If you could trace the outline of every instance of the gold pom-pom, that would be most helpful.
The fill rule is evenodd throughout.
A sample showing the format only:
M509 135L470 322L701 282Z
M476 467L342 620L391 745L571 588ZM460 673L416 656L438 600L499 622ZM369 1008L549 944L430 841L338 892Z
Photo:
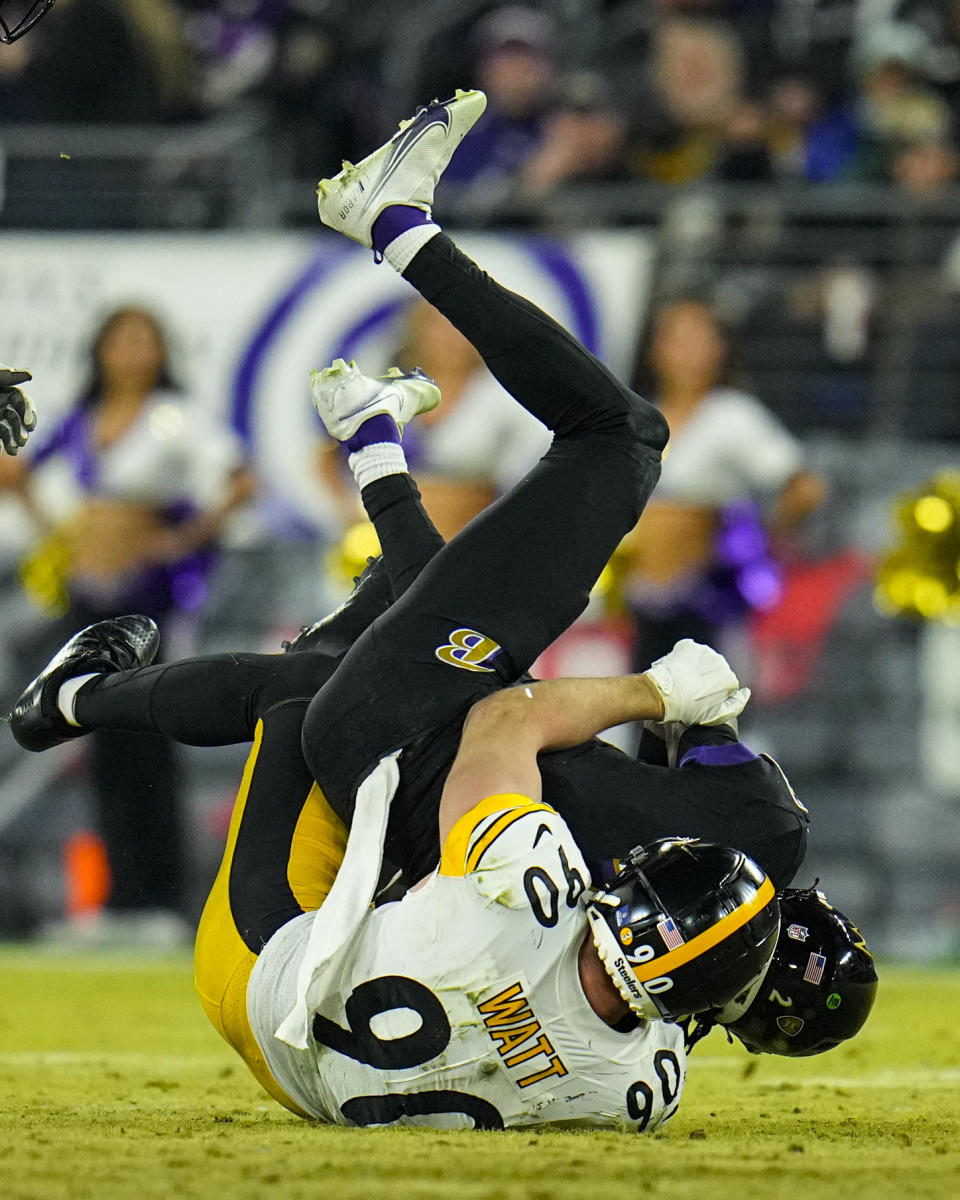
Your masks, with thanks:
M881 561L877 570L874 598L877 609L886 615L908 616L960 625L960 472L949 470L939 473L919 489L899 496L893 510L900 537L899 543Z
M366 566L369 558L380 554L380 545L373 525L367 521L362 521L350 527L339 542L327 554L325 563L328 576L331 580L340 582L346 591L352 586L353 580L360 575Z

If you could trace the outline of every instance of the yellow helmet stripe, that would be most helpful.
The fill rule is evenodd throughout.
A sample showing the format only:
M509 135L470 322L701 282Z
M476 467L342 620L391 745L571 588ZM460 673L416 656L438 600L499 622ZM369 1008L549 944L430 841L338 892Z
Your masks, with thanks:
M722 941L741 928L758 912L768 904L775 894L774 886L768 876L764 881L755 897L743 903L711 927L684 944L662 956L632 967L638 981L643 982L668 974L675 969L696 958Z

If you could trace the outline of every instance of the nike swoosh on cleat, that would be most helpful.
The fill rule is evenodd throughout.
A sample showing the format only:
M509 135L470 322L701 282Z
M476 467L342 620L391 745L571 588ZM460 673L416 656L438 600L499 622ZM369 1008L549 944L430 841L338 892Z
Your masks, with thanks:
M448 130L450 125L450 116L445 108L441 112L418 126L414 125L403 132L383 169L379 179L370 194L368 202L374 200L400 164L401 160L434 125L441 125Z
M416 133L421 122L428 118L427 125L439 121L448 127L450 123L450 112L444 104L419 109L413 120L408 123L391 141L395 144L396 149L402 148L404 141Z
M395 168L398 160L435 124L440 124L449 129L450 115L446 109L442 108L427 120L423 120L428 114L428 110L424 110L423 116L402 132L395 143L384 169L384 177Z

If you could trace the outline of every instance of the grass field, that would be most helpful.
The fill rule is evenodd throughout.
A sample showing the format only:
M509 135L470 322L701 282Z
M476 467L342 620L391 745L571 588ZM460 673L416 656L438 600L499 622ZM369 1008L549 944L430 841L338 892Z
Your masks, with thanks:
M674 1200L814 1196L956 1200L960 1195L960 971L883 970L881 995L870 1023L856 1043L813 1060L751 1059L714 1033L694 1053L685 1103L664 1132L655 1136L567 1133L447 1133L419 1130L357 1130L308 1126L268 1100L207 1024L193 993L186 959L137 964L112 958L60 957L14 948L0 951L0 1196L5 1200L152 1200L167 1197L305 1200L453 1197L475 1200L578 1200L586 1195Z

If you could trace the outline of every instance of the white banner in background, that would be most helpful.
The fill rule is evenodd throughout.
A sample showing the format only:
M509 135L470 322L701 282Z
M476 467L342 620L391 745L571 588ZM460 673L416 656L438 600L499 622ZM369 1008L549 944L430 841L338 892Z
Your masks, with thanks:
M51 235L0 234L0 360L29 368L36 375L32 390L44 427L69 408L84 379L91 333L109 310L132 302L155 311L170 332L176 372L189 391L245 437L263 480L302 515L322 524L326 505L313 467L320 427L309 400L308 371L342 355L356 358L367 372L386 368L413 290L385 264L374 266L370 252L329 235ZM462 237L459 243L500 281L544 307L623 377L628 376L648 295L652 250L649 238L634 232L597 232L562 241L486 234Z

